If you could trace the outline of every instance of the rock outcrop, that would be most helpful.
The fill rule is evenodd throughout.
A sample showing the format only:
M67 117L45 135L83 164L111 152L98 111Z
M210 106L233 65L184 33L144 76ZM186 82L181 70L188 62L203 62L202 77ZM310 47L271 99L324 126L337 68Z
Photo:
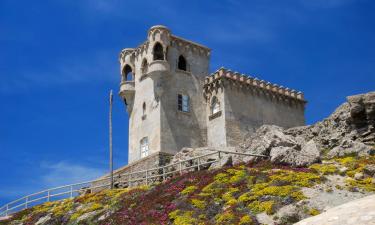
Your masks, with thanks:
M248 137L239 147L239 151L260 154L265 154L270 156L272 162L282 164L286 164L296 166L306 166L318 161L323 157L332 158L337 156L352 155L357 155L361 156L374 154L375 136L375 91L370 93L352 96L347 97L347 102L338 107L334 113L324 120L313 125L285 129L275 126L265 125L261 127L253 134Z

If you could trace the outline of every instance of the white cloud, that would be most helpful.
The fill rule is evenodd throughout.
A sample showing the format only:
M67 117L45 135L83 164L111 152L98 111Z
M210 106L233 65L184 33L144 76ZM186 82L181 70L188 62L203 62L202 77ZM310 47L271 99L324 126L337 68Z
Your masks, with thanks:
M97 178L103 175L105 172L103 169L85 166L83 165L75 164L63 161L55 163L47 163L45 162L41 164L41 168L45 171L49 171L42 175L40 179L44 187L52 187L69 184L87 181Z
M100 177L104 175L106 171L102 168L93 167L65 161L60 161L58 162L41 162L38 169L37 174L31 174L25 177L20 181L16 184L5 186L0 189L0 199L9 199L14 200L21 197L50 188L53 188L59 186L88 181L93 180Z

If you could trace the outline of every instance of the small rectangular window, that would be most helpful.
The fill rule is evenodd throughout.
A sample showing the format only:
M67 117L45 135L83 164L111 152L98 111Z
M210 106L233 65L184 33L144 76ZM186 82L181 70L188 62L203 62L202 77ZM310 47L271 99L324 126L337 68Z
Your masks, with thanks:
M141 158L145 157L149 155L149 146L148 139L149 138L145 137L140 141L140 146Z
M178 94L178 110L184 112L189 112L190 103L189 96L187 95Z

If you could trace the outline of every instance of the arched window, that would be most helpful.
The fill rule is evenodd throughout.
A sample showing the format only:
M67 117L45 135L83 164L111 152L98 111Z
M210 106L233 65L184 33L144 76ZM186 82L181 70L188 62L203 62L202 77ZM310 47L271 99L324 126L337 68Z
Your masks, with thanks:
M133 81L134 77L132 70L132 68L128 65L126 65L123 70L123 79L125 79L125 81Z
M211 113L212 115L219 112L220 110L220 102L218 100L216 96L215 95L212 99L211 104Z
M154 46L153 51L153 59L156 60L164 60L164 56L163 47L158 41Z
M142 74L146 74L148 69L148 63L146 59L144 59L142 63L141 69L142 73Z
M180 55L178 59L178 69L180 70L187 71L187 67L186 58L185 60L184 56Z

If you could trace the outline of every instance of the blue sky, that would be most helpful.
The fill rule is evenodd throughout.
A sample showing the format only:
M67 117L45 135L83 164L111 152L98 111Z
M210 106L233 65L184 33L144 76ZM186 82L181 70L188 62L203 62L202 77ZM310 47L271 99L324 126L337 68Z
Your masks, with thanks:
M107 170L108 122L108 91L113 88L117 93L120 78L118 60L119 51L126 47L134 47L145 40L147 29L153 25L160 24L168 26L174 34L204 44L212 49L211 62L211 72L222 66L285 86L303 91L308 102L306 113L307 123L311 124L326 117L349 95L375 90L375 2L371 0L255 0L241 1L233 0L211 1L192 0L188 1L63 0L42 1L0 0L0 172L0 204L25 194L57 185L85 180L99 176ZM127 163L127 134L128 118L120 98L116 95L114 109L114 134L115 168Z

